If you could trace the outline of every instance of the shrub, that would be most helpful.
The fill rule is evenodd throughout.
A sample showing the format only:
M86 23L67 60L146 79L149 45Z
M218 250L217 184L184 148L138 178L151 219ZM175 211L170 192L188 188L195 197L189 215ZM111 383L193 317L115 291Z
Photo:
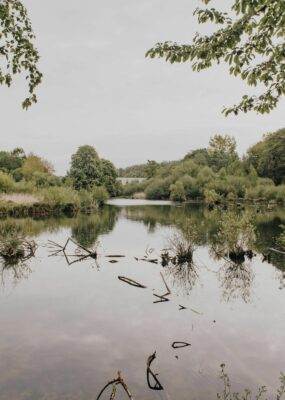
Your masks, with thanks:
M163 178L159 178L152 181L151 182L146 188L145 192L147 199L155 200L156 199L160 200L169 199L170 195L170 186L171 182L169 178L161 179Z
M44 203L47 203L53 205L64 205L69 203L73 203L73 204L78 206L79 207L81 203L80 201L80 197L78 193L72 189L68 187L49 187L51 188L41 190L39 193L42 197Z
M10 192L13 190L15 182L14 181L12 177L8 174L1 171L0 172L0 192L6 192L4 193Z
M97 186L93 188L91 192L93 200L98 202L97 203L100 205L104 204L109 198L109 195L105 187L103 186Z
M185 201L186 199L186 197L184 187L182 182L178 181L170 186L170 192L171 190L170 199L173 201Z

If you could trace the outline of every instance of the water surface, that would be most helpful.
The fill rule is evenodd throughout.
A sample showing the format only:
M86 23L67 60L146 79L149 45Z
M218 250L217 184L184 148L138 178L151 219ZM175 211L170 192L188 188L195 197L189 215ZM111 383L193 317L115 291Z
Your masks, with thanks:
M257 238L254 251L258 255L232 270L223 260L214 260L210 253L211 241L219 226L219 213L212 213L200 206L180 206L168 204L130 203L121 201L104 207L98 214L59 219L18 221L39 245L36 256L20 268L2 268L0 300L0 400L38 400L95 399L101 388L121 371L136 400L155 399L181 400L215 398L221 387L218 377L220 364L225 362L235 390L267 385L270 391L277 387L280 370L285 370L285 318L284 257L273 253L270 262L263 260L262 253L267 253L269 247L274 247L276 238L281 232L280 224L285 221L284 209L258 211L256 222ZM186 266L178 268L136 260L145 256L157 258L179 226L188 216L201 224L201 242L194 254L194 266L190 269ZM97 241L99 256L97 260L89 259L69 265L63 256L51 257L47 244L49 239L62 244L71 236L82 245L92 248ZM150 390L146 382L146 360L155 350L157 357L152 366L165 390L161 391ZM154 303L157 299L153 294L165 294L165 286L159 272L162 272L171 291L168 302ZM125 276L144 284L145 289L130 286L119 280L117 276ZM171 345L176 341L187 341L191 346L174 350ZM109 254L126 255L115 263L110 263ZM180 304L188 308L181 311Z

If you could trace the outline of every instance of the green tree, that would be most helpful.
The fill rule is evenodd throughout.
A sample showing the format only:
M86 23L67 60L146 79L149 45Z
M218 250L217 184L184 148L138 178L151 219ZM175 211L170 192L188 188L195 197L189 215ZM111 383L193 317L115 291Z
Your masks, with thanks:
M25 154L23 150L18 148L17 148L12 151L13 152L4 151L0 151L0 170L5 171L11 172L21 167L25 158Z
M118 195L118 190L119 188L116 179L118 177L118 173L114 165L111 161L103 159L101 159L102 167L102 184L104 185L108 192L110 196L114 197Z
M153 160L148 160L146 165L145 168L144 174L148 180L155 176L156 173L159 166L157 162Z
M208 150L205 148L200 148L202 149L197 149L190 152L185 155L184 160L191 159L197 164L202 165L208 165L209 163L209 157Z
M261 114L268 113L277 106L279 100L285 93L285 26L284 22L285 14L285 2L281 0L231 0L230 4L231 8L228 12L220 11L214 8L197 8L194 13L197 17L199 24L210 23L219 24L219 28L209 35L196 34L191 44L179 44L172 42L157 43L155 47L149 50L145 55L152 58L160 57L171 63L191 62L193 71L200 71L211 67L215 64L224 63L229 65L229 74L240 77L250 86L262 85L264 89L261 94L249 95L244 95L239 103L222 111L227 115L233 112L236 116L239 112L247 112L253 110ZM212 0L201 0L207 5Z
M38 173L43 173L47 174L53 172L53 166L47 161L34 154L31 154L27 156L27 157L24 161L21 169L22 173L25 178L30 179L32 178L33 174Z
M234 138L228 135L215 135L210 138L208 152L210 159L210 165L214 167L217 171L221 168L229 166L229 164L238 159L236 151L236 142Z
M1 40L0 55L1 64L0 69L0 84L4 84L10 87L12 80L12 76L24 72L28 85L29 96L22 103L23 108L25 109L37 102L37 98L35 92L36 87L41 83L42 75L38 68L39 55L37 50L34 46L34 41L35 37L32 28L26 9L20 0L1 0L0 5L0 36Z
M69 174L73 181L74 188L78 190L81 189L85 189L90 190L94 186L99 186L102 184L103 172L102 167L102 163L94 147L87 145L78 148L75 154L72 155L71 162L71 166Z
M259 176L271 178L276 184L285 183L285 129L281 129L276 132L265 135L262 140L248 150L246 162L250 164L254 167L257 172Z

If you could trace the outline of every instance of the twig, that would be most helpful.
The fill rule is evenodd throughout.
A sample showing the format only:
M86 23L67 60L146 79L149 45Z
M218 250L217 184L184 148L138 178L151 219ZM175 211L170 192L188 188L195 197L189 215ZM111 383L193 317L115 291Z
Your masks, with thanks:
M110 398L110 400L112 400L115 398L116 392L116 385L121 385L127 394L130 400L134 400L134 399L129 389L122 376L120 371L118 371L118 378L115 379L109 382L103 387L98 396L96 400L99 400L102 395L109 386L112 386L112 392Z
M132 286L134 286L140 288L145 288L147 287L137 282L132 279L122 276L118 276L118 279Z
M156 356L156 352L155 352L150 356L148 357L147 362L147 382L150 389L155 390L164 390L164 389L157 377L157 374L154 374L150 368L153 361L155 360ZM150 380L150 375L154 380L154 385L151 385Z

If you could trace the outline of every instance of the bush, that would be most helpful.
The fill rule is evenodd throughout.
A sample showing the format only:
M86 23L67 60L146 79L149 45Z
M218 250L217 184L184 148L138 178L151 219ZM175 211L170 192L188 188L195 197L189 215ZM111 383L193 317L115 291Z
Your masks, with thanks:
M146 188L145 192L147 199L156 200L156 199L160 200L169 199L170 195L170 184L172 183L170 179L168 178L164 179L160 178L159 178L152 181L151 182Z
M8 174L1 171L0 172L0 192L5 192L5 193L13 191L14 186L15 182L12 177Z
M39 191L39 195L42 196L43 202L46 203L53 205L57 205L62 206L71 203L79 207L80 207L81 203L79 194L74 190L70 188L66 187L50 187L50 188Z
M185 201L186 199L186 197L184 187L182 182L178 181L170 186L170 192L171 190L170 199L173 201Z
M96 186L98 187L94 187L91 192L93 200L97 202L100 205L104 204L109 198L109 195L105 187L103 186Z

